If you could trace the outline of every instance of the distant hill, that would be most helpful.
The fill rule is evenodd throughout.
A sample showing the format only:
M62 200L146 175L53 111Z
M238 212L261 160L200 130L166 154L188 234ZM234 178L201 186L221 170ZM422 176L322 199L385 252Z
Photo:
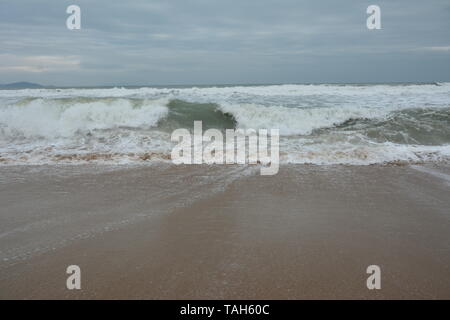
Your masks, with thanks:
M25 82L14 82L16 83L4 84L0 84L0 89L29 89L40 88L44 88L44 86L35 83Z

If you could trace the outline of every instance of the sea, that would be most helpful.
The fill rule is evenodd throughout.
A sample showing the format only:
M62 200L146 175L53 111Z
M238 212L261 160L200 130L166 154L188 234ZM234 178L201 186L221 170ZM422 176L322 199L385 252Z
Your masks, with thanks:
M178 128L192 129L195 120L202 120L204 129L280 129L280 163L327 165L413 164L427 162L447 162L450 158L450 83L408 83L382 84L304 84L125 87L102 87L0 90L0 165L81 164L91 162L117 165L150 163L154 161L169 161L172 148L171 133Z

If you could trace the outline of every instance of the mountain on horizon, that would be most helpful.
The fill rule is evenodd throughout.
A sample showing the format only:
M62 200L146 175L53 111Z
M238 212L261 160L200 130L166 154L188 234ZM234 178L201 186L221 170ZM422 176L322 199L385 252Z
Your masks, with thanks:
M39 88L43 88L45 87L39 84L28 82L16 82L14 83L4 84L0 84L0 89L30 89Z

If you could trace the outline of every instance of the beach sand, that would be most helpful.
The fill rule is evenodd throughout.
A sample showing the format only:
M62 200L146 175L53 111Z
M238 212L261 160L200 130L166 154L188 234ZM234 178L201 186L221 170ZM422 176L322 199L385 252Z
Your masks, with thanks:
M259 176L259 168L234 166L174 166L167 164L119 168L91 165L69 166L5 166L0 168L0 299L141 299L392 299L450 298L450 170L448 165L388 166L339 166L283 165L276 176ZM66 267L77 264L81 269L81 290L66 290ZM368 290L366 267L377 264L381 269L381 290Z

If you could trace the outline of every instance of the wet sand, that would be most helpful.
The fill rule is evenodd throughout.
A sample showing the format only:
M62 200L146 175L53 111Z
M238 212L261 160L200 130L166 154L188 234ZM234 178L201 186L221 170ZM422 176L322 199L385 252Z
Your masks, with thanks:
M276 176L261 176L256 168L228 166L185 166L160 165L121 169L90 166L30 167L0 167L0 299L103 299L107 298L150 299L393 299L450 298L450 190L448 166L319 166L297 165L282 166ZM74 264L81 266L81 290L66 290L66 267ZM368 290L366 286L366 267L373 264L381 266L381 290Z

